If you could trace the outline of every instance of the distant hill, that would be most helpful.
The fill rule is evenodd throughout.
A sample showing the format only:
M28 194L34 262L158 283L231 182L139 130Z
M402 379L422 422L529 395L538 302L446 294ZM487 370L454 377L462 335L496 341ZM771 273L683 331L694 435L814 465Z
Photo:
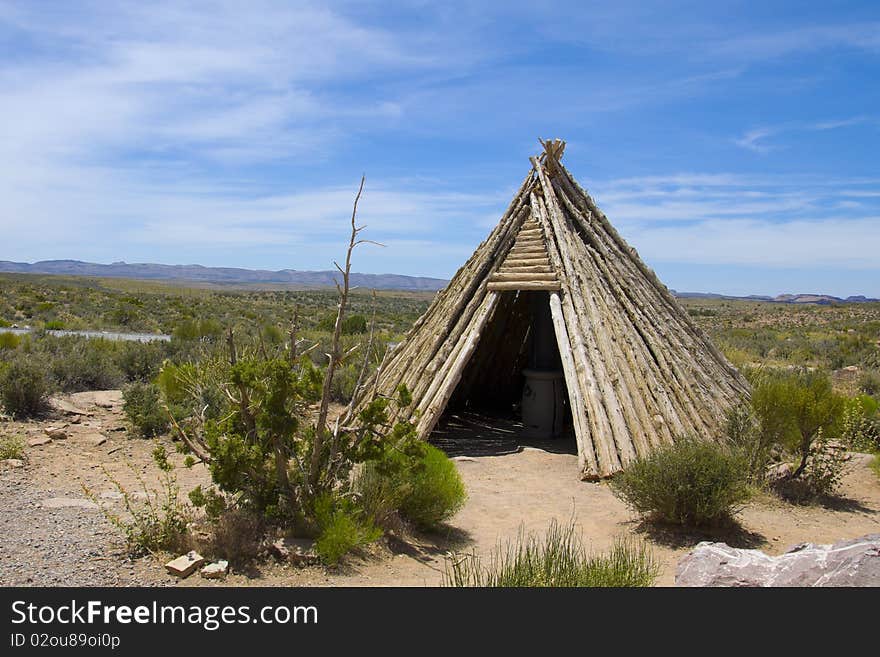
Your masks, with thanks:
M341 275L335 271L305 271L286 269L277 271L219 267L207 267L199 265L169 265L150 263L124 263L100 264L71 260L51 260L32 263L0 261L0 273L15 273L63 275L194 282L227 285L287 285L311 288L332 287ZM351 285L372 289L418 291L436 291L445 287L449 280L393 274L373 274L351 273ZM670 291L679 298L691 298L747 300L794 304L866 303L880 300L859 295L844 298L820 294L785 294L774 297L758 295L734 296L711 293Z
M849 296L845 298L821 294L783 294L775 297L759 295L739 296L733 296L709 293L679 292L671 290L674 295L680 298L695 298L764 301L769 302L793 304L805 304L828 305L838 303L867 303L880 301L880 299L866 297L862 295Z
M0 272L66 275L156 280L168 280L231 284L284 284L308 287L333 287L340 274L335 271L301 271L289 269L275 271L203 266L199 265L169 265L149 263L133 263L117 262L110 264L100 264L71 260L52 260L30 263L0 261ZM389 290L434 291L444 288L448 281L436 278L416 277L394 274L373 274L351 273L351 285L362 287Z

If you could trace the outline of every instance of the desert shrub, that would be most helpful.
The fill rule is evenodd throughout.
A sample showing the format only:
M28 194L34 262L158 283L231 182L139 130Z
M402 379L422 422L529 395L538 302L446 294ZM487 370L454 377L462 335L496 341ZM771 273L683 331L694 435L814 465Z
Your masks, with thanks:
M50 383L42 360L29 357L19 356L8 363L0 372L0 400L6 412L17 417L34 417L43 412L47 407Z
M17 348L21 341L21 340L18 334L6 332L0 332L0 350L13 350Z
M862 373L859 380L859 390L865 394L880 398L880 372L868 370Z
M315 501L314 515L319 531L314 548L322 562L333 567L347 554L355 549L376 541L382 536L382 532L365 513L349 501L330 494L325 494L318 497Z
M647 545L619 538L606 554L590 555L576 534L574 522L562 527L554 520L551 524L545 538L541 539L533 534L526 537L521 532L517 540L504 546L498 545L487 566L474 554L447 558L444 582L445 586L508 587L645 587L653 585L659 573L659 567Z
M765 483L767 468L772 459L774 444L767 434L761 431L759 420L748 403L744 403L730 409L726 416L725 432L729 445L741 455L751 484L760 486Z
M129 382L149 382L158 374L165 356L165 352L161 343L157 342L148 343L132 342L122 342L114 356L115 365Z
M715 443L684 437L672 445L657 450L630 463L624 472L617 475L611 482L612 492L635 511L651 520L689 526L713 525L728 520L749 497L748 466L741 454L737 451Z
M159 388L152 384L134 383L123 388L123 410L134 431L142 437L151 438L162 434L168 430L170 422L167 414L162 406Z
M798 477L792 477L781 479L775 483L776 490L784 498L795 503L809 503L834 494L840 483L846 458L843 448L839 445L830 443L821 433L811 444L810 454L802 474Z
M880 451L880 414L878 414L878 403L873 397L862 395L846 401L844 408L841 423L841 430L840 437L843 442L854 450L867 452Z
M123 381L123 376L113 360L113 344L103 340L80 338L62 338L59 342L59 351L52 356L51 374L59 388L67 392L114 389L119 387Z
M164 551L179 553L188 551L192 546L192 537L189 531L191 516L190 508L180 500L180 489L164 448L158 444L153 453L154 460L162 472L160 490L149 490L141 474L132 467L143 492L141 499L104 469L104 473L122 495L125 513L120 514L101 504L93 492L83 485L83 489L88 497L100 507L105 517L124 534L130 556L137 557L149 553Z
M261 547L264 529L263 524L260 518L239 509L230 509L220 514L211 524L210 540L205 547L206 552L213 558L222 558L237 566L249 563L258 557Z
M357 384L359 373L359 367L353 364L349 364L338 369L332 383L331 391L331 395L334 401L345 403L350 401L354 393L354 389Z
M450 518L462 507L467 498L465 487L455 464L440 450L426 443L419 442L410 446L406 452L397 448L391 449L380 459L366 463L355 480L354 489L359 495L362 507L380 524L393 523L395 513L424 530L436 529L441 523Z
M833 392L830 378L824 373L816 371L796 370L788 372L764 372L757 377L752 389L751 404L756 416L765 442L782 446L800 460L791 478L797 478L802 475L807 466L813 442L821 435L828 437L838 434L844 399Z
M342 335L362 334L367 332L368 324L366 316L358 314L355 314L344 317L342 324ZM335 328L336 317L336 313L331 313L324 316L319 322L317 328L322 331L333 332Z
M11 435L0 438L0 460L5 459L21 459L24 453L25 440L20 436L16 435Z
M404 491L399 508L400 512L404 517L423 529L432 529L453 516L463 505L467 497L463 482L454 463L440 450L426 443L424 455L415 461L410 468L404 470L403 487Z

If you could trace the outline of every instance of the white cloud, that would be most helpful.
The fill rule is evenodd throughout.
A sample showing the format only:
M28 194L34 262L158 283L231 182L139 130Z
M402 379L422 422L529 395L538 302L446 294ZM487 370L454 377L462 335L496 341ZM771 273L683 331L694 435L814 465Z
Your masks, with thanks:
M880 270L880 229L880 215L853 219L836 217L815 221L792 221L776 223L752 219L716 220L701 222L697 224L646 228L632 232L632 242L647 261L723 265L727 264L772 267L831 267L856 270Z

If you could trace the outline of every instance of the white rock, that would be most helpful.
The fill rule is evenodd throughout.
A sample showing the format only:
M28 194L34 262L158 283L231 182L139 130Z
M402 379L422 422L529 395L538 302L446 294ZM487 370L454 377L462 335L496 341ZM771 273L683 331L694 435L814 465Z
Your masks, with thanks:
M203 578L210 579L221 579L225 578L228 572L228 561L224 560L220 560L209 564L201 568L200 573Z
M777 557L769 556L758 550L738 549L722 543L702 542L679 562L675 580L677 586L716 587L720 586L741 587L797 587L880 586L880 534L874 534L829 545L800 544Z
M0 460L0 467L9 468L19 468L24 466L24 462L20 459L11 458L7 459Z

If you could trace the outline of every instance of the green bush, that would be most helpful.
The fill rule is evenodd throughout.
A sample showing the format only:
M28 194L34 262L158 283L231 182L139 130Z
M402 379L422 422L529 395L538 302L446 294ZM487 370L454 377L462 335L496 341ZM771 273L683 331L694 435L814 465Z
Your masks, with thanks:
M573 521L561 528L554 519L543 541L533 534L526 537L521 532L516 542L503 547L498 545L487 566L474 554L447 558L444 582L446 586L505 587L645 587L653 585L659 573L659 567L647 545L618 538L607 554L592 555L587 552L576 534Z
M878 402L868 395L862 395L849 400L845 404L841 424L841 430L840 437L843 442L854 450L868 452L880 451L880 414L878 414Z
M162 434L169 429L170 422L167 414L162 406L159 389L153 384L134 383L123 388L123 410L132 427L137 434L143 437L151 438Z
M436 528L439 524L455 515L465 503L467 496L463 482L454 463L440 450L426 443L424 456L416 462L408 472L406 480L402 483L404 489L408 489L402 498L399 509L404 517L424 529Z
M336 565L347 554L358 547L362 547L381 538L382 532L369 517L347 500L336 498L328 493L319 497L315 503L315 518L320 530L314 547L319 558L327 565Z
M20 336L14 333L4 332L0 332L0 350L13 350L17 348L21 341Z
M421 529L430 530L434 529L457 513L466 501L467 495L462 479L454 463L440 450L426 443L421 443L414 448L414 454L407 454L395 449L390 450L381 460L367 462L356 479L355 488L359 495L362 507L379 523L385 525L393 518L395 512Z
M782 446L800 460L791 478L800 477L807 466L813 442L821 435L828 437L838 435L844 400L833 392L830 379L827 374L818 371L797 370L785 372L765 372L758 376L753 386L751 399L752 407L759 422L766 443Z
M115 389L121 385L123 378L113 359L113 345L109 341L83 338L63 338L61 342L62 348L65 343L70 347L66 353L62 351L54 355L51 367L52 376L59 388L67 392Z
M21 356L11 361L0 372L0 400L6 412L16 417L34 417L46 410L50 388L49 380L46 374L44 364L39 360L29 357Z
M134 342L123 342L114 356L115 364L129 382L147 382L153 380L159 372L165 356L163 344L159 342L146 343Z
M363 315L357 314L347 316L343 319L342 328L342 335L362 334L367 332L368 328L367 318ZM336 313L329 313L322 318L317 327L321 331L331 332L335 331Z
M15 435L0 438L0 460L5 459L21 459L24 453L25 440L20 436Z
M634 510L650 520L690 526L711 525L727 521L750 496L748 481L748 465L739 451L710 442L686 438L679 440L673 445L659 449L630 463L624 472L617 475L610 483L614 494Z

